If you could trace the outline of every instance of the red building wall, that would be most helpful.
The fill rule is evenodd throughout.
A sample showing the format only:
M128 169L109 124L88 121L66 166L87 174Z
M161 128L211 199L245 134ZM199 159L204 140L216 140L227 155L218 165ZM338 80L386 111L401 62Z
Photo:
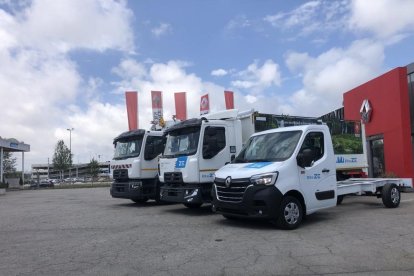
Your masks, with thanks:
M384 140L384 148L385 170L388 173L394 173L399 177L405 177L414 178L414 169L412 152L411 135L410 110L406 67L398 67L364 84L349 91L344 94L344 113L346 120L361 120L360 110L363 100L368 99L372 108L371 121L365 124L366 137L383 134Z

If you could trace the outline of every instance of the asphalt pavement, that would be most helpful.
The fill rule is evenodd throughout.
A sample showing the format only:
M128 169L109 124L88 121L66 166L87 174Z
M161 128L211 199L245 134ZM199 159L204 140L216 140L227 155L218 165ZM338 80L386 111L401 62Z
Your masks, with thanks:
M298 229L293 231L283 231L266 222L243 220L227 220L220 215L211 213L209 204L197 210L188 209L181 205L158 205L150 201L146 204L137 205L127 200L110 198L109 188L89 188L91 189L34 190L10 192L0 196L0 275L224 275L414 275L414 193L403 193L400 208L388 209L383 206L381 200L374 197L346 197L342 205L310 215Z

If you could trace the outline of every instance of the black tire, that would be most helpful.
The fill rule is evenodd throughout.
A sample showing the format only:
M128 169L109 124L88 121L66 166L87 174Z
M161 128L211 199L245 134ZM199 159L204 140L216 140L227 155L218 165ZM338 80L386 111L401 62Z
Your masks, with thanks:
M186 206L188 208L192 209L196 209L201 207L202 203L183 203L185 207Z
M282 229L291 230L295 229L299 226L302 221L303 217L303 206L297 198L291 196L287 196L283 198L281 203L277 220L275 221L277 226Z
M337 205L341 205L342 202L344 198L344 195L338 195L337 198Z
M148 201L149 199L145 197L146 198L138 199L130 199L134 202L137 203L144 203Z
M388 208L396 208L399 206L401 197L400 192L396 184L386 184L382 189L382 200L384 205Z
M160 187L161 183L160 182L158 179L158 178L154 181L156 181L155 186L155 197L154 199L156 203L161 203L162 201L161 202Z

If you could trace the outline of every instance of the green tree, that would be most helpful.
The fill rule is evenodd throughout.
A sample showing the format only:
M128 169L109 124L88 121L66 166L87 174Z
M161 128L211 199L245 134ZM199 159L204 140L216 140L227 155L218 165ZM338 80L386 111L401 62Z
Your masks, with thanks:
M10 152L4 152L3 157L3 171L6 175L8 173L12 173L16 172L16 157L12 157L12 153Z
M71 167L72 163L72 156L69 149L68 149L63 140L59 140L56 145L55 150L53 157L53 163L54 169L59 170L61 173L61 178L62 180L63 173L64 171L69 169Z
M93 158L92 159L89 164L89 172L92 179L92 183L97 179L99 172L99 165L98 161Z

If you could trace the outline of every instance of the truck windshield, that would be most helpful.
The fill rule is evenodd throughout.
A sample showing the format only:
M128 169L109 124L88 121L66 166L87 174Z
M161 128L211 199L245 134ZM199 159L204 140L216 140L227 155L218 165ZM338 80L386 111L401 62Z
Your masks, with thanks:
M138 137L130 138L126 140L120 140L115 142L115 147L114 158L115 160L131 158L132 157L138 157L140 154L143 139L143 135Z
M179 129L169 132L164 153L164 157L168 157L172 158L174 157L188 155L192 155L196 153L198 145L200 133L200 127L190 127L186 128Z
M297 145L303 131L287 131L285 132L279 132L269 133L261 135L251 137L244 148L241 151L238 156L234 159L233 163L267 162L274 162L283 161L289 158L293 153Z

